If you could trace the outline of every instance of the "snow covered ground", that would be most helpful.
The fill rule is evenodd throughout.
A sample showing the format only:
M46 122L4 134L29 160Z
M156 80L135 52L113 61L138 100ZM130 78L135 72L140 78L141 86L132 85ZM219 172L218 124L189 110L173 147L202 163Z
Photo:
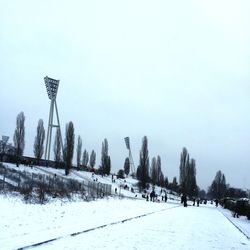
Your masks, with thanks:
M0 250L15 249L29 246L44 241L53 240L45 244L31 247L31 249L124 249L200 249L250 249L250 240L243 234L225 217L221 211L210 204L197 207L189 206L185 208L178 203L154 203L143 200L120 199L116 198L103 199L91 202L75 201L71 202L67 201L54 200L45 205L26 204L21 201L19 197L0 195ZM250 230L250 223L244 216L236 222L245 225L245 231Z

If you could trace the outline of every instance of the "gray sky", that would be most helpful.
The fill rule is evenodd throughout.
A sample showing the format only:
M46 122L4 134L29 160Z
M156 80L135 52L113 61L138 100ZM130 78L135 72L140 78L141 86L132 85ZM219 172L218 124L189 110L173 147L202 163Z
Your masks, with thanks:
M196 159L198 185L202 188L206 188L211 182L219 169L225 174L227 182L236 187L250 188L249 160L250 144L250 118L249 114L250 94L250 1L197 1L128 1L102 1L22 0L0 0L0 45L1 91L0 134L9 135L12 143L16 117L20 111L24 111L26 118L26 140L25 155L33 155L33 146L38 118L43 118L47 129L49 102L43 80L45 75L60 80L57 101L62 129L64 137L66 123L72 120L75 126L75 134L83 138L83 145L89 152L93 149L98 153L97 163L100 163L101 142L104 138L108 139L113 172L122 167L127 153L123 138L130 135L134 160L137 167L141 140L144 135L148 136L150 157L161 155L164 174L171 179L175 176L179 177L179 160L182 147L186 146L191 156Z

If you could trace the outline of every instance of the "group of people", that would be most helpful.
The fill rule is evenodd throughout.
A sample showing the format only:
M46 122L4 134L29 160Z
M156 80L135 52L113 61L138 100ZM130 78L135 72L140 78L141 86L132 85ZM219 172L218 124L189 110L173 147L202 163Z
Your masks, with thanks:
M145 195L142 196L147 199L146 200L146 201L150 201L149 200L153 202L160 202L160 200L166 202L167 202L168 197L167 196L167 192L165 190L161 190L161 191L160 195L157 194L154 189L148 194L147 192Z

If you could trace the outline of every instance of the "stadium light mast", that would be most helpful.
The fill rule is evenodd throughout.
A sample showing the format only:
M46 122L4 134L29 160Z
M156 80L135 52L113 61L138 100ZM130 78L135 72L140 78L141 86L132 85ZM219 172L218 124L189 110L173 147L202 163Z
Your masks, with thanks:
M56 100L57 93L59 85L59 80L57 80L50 78L47 76L45 77L44 78L45 84L47 91L48 96L51 101L50 108L49 117L47 134L46 141L45 156L45 160L49 160L50 158L51 141L52 133L52 129L54 128L58 128L59 130L61 144L62 150L62 154L63 152L63 144L60 126L58 110ZM53 120L54 108L56 112L57 124L53 124Z
M130 146L130 139L129 137L125 137L124 139L125 141L126 147L129 151L129 160L131 172L133 174L135 174L135 168L133 159Z

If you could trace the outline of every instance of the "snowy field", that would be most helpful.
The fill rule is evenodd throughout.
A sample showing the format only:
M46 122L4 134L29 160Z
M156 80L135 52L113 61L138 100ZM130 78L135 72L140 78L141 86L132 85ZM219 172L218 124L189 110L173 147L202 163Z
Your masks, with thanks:
M67 201L52 201L45 205L26 204L21 201L19 197L0 195L0 208L1 212L0 219L0 250L16 249L30 246L45 241L49 241L48 243L28 248L31 249L125 249L141 249L145 250L164 249L250 249L250 240L228 220L219 209L211 205L202 205L198 207L189 206L185 208L178 203L154 203L143 200L120 199L116 198L103 199L91 202L75 201L71 202ZM250 231L250 224L245 217L241 217L237 222L244 227L245 232ZM232 215L227 214L229 218Z

